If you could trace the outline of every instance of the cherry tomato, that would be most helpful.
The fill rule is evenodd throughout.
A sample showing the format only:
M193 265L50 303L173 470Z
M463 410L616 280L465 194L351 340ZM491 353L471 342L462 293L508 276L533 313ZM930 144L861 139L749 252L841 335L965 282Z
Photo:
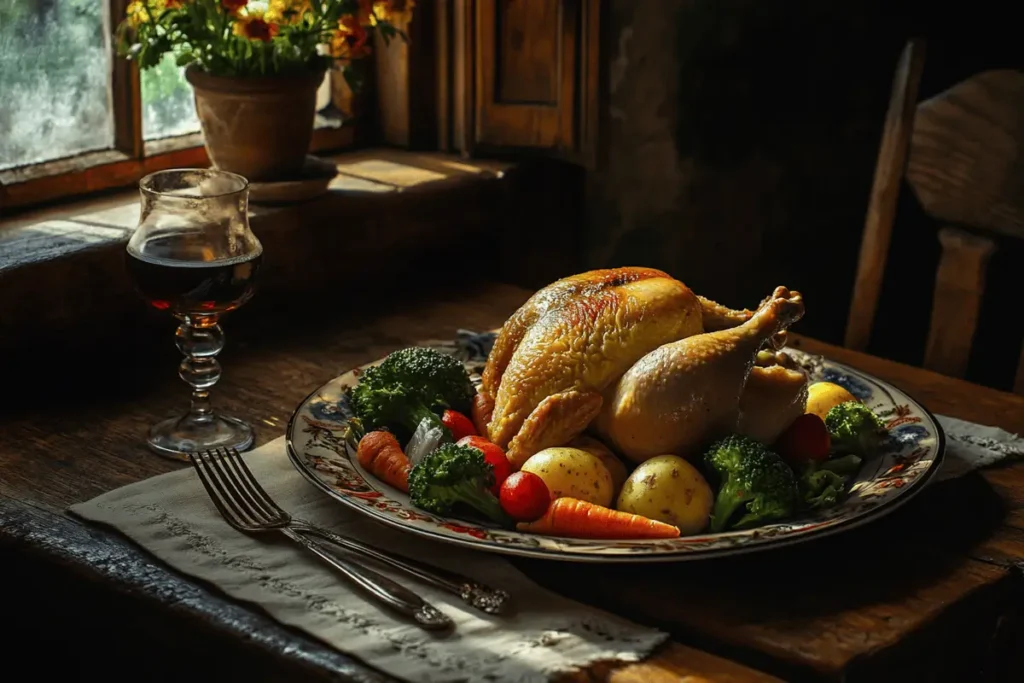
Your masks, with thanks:
M537 475L531 472L518 471L510 475L501 486L499 497L499 501L504 511L517 521L527 522L536 520L544 514L550 502L550 493L544 481Z
M512 468L503 450L495 444L480 436L473 435L464 437L457 441L457 445L470 446L483 452L485 459L494 468L495 483L491 490L495 495L499 495L500 488L503 483L512 472Z
M807 413L796 418L779 437L775 444L775 451L792 466L800 466L812 461L824 461L828 459L831 446L829 432L822 419L817 414Z
M447 409L443 412L441 420L444 426L448 428L452 435L453 439L457 442L461 439L467 436L476 435L476 430L471 420L463 414L453 410Z

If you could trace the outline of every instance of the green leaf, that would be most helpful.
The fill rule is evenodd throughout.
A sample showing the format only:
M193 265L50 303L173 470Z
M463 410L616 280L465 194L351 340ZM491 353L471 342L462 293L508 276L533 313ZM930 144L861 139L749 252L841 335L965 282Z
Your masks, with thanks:
M353 93L357 93L362 89L364 82L364 77L360 69L353 68L351 65L346 65L342 70L343 76Z

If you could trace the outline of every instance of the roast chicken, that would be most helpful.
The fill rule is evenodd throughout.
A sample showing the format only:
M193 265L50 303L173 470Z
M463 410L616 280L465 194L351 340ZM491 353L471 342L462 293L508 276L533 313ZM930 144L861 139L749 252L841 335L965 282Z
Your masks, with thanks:
M585 430L601 411L604 391L641 358L665 344L713 330L725 330L751 320L751 311L735 311L696 295L685 285L660 270L644 268L620 268L592 271L560 280L537 292L504 325L489 356L474 410L474 420L493 442L504 448L511 463L518 468L531 455L550 446L562 445Z
M599 415L594 423L595 431L621 454L638 462L663 453L691 457L711 439L735 431L739 418L740 402L758 352L772 337L803 316L804 306L801 294L779 286L748 321L736 327L689 336L660 346L643 356L606 390Z

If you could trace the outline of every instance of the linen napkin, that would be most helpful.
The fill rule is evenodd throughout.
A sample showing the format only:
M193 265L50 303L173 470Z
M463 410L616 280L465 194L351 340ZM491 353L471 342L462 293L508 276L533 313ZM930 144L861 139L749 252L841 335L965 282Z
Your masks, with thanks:
M491 617L468 606L457 597L374 564L373 568L409 587L449 615L457 625L451 634L437 637L372 603L318 558L286 539L270 533L255 538L235 531L225 523L191 468L154 477L113 491L69 508L74 515L113 527L181 573L215 585L231 597L261 607L277 621L296 628L393 676L423 683L475 680L522 682L547 681L552 674L572 670L600 660L640 661L668 635L567 599L537 585L501 556L459 548L394 530L344 507L308 483L289 462L283 437L244 455L250 469L274 500L293 515L379 547L456 571L509 592L514 602L512 615Z
M936 418L946 435L946 451L939 469L934 476L933 481L941 481L961 476L972 470L989 466L1008 458L1024 458L1024 438L996 427L981 425L938 414Z

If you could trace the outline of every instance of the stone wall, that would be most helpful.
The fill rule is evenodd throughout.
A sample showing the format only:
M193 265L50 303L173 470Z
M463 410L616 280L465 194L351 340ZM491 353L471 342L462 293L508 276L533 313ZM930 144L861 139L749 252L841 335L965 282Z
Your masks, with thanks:
M586 266L643 265L665 268L699 292L734 306L754 306L779 283L804 291L809 310L796 330L836 343L842 342L868 199L895 66L908 36L923 35L928 43L920 98L927 98L980 70L1024 67L1024 55L1011 5L981 0L969 4L936 5L925 0L867 0L841 3L816 0L606 0L604 49L606 97L598 170L587 174L583 255ZM871 353L918 365L923 355L939 248L933 222L926 217L904 184ZM1024 320L1004 313L1017 308L1022 245L1005 243L993 259L969 379L1002 388L1011 386Z
M877 147L894 68L907 29L899 22L882 21L877 4L755 0L610 0L607 17L607 107L600 170L589 177L585 254L589 266L638 264L665 268L700 292L734 306L753 306L778 283L803 290L808 298L808 314L800 329L832 340L842 333Z

